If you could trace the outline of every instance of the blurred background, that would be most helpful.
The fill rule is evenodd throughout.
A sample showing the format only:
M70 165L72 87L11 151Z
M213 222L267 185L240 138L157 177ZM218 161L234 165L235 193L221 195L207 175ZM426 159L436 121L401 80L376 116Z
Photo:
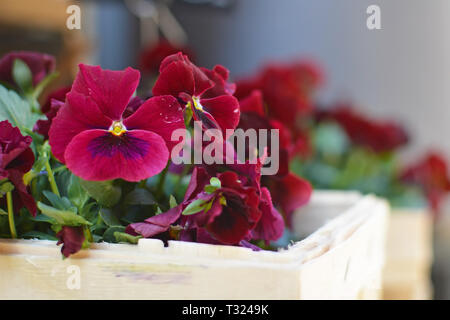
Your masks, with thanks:
M404 125L410 134L411 142L402 152L402 157L408 160L428 150L437 149L450 159L450 114L450 0L425 1L421 0L229 0L175 0L171 1L143 0L105 0L75 1L53 0L0 0L0 56L11 50L34 50L56 55L58 70L62 73L58 85L70 83L79 62L89 63L112 69L120 69L130 66L139 66L140 52L163 38L178 46L186 46L194 53L196 64L210 68L219 63L229 68L234 79L251 74L267 62L303 58L314 61L323 69L326 82L318 93L317 99L320 104L328 104L340 100L349 100L366 113L388 119L396 119ZM435 253L434 286L434 298L450 298L450 286L446 283L450 266L450 254L446 228L449 215L444 215L436 232L439 254ZM381 8L381 29L369 30L366 24L368 7L374 4ZM81 8L81 29L69 30L66 24L71 13L65 10L74 3Z

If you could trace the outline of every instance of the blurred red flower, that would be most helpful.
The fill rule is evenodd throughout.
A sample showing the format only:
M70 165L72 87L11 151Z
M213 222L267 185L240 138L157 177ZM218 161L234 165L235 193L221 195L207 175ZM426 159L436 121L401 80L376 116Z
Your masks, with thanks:
M368 118L352 109L348 104L340 104L329 110L322 110L317 112L316 116L319 121L328 120L336 121L345 131L352 142L358 145L362 145L370 148L375 152L382 152L391 151L401 146L405 145L408 141L408 136L405 130L397 123L388 121L379 121Z
M192 52L188 47L175 45L166 40L160 40L156 45L152 44L146 48L140 53L139 60L139 69L144 73L150 73L154 74L158 73L159 67L161 63L167 56L181 52L186 55L192 60L194 56Z
M417 163L410 166L403 170L401 174L400 173L401 180L407 183L416 185L422 188L425 193L434 212L438 213L440 203L444 197L450 190L450 180L448 174L448 169L447 164L443 156L436 152L430 152L421 160Z
M18 59L22 60L29 68L31 72L32 76L32 83L34 87L41 81L49 74L54 71L55 67L55 59L53 56L36 52L20 51L15 51L7 54L0 59L0 81L3 81L12 85L16 85L13 79L12 70L14 61Z

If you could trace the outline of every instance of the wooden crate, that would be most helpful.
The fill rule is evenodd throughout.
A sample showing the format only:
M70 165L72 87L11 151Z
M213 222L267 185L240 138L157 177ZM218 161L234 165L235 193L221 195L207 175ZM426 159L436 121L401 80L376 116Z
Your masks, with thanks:
M338 299L379 298L381 291L381 272L384 260L384 241L389 208L385 201L373 196L363 196L338 192L317 192L309 205L296 214L295 223L301 223L313 212L324 213L324 218L315 230L304 239L279 252L262 251L256 252L240 247L210 245L172 241L166 248L160 240L148 239L141 240L138 245L114 244L96 244L89 250L85 250L64 261L54 242L34 240L0 240L0 290L1 299L150 299ZM327 213L333 212L333 218Z
M433 226L431 213L426 210L420 209L415 210L407 209L400 209L394 208L389 223L387 242L387 253L386 264L383 279L383 285L384 289L383 296L384 299L432 299L431 268L433 251L432 242L432 236Z

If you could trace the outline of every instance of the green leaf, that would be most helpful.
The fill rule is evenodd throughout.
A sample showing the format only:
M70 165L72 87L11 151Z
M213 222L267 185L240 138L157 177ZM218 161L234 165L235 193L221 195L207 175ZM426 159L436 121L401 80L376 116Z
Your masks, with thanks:
M56 209L62 210L66 210L71 211L76 213L77 212L77 208L73 206L69 199L65 197L59 197L53 193L47 190L44 190L43 193L46 197Z
M169 203L170 209L171 209L177 206L178 205L176 200L174 196L172 195L170 195L169 199Z
M32 84L32 74L30 69L27 64L23 61L19 59L15 59L13 63L12 74L13 78L15 82L23 92L27 94L31 93L33 89Z
M124 201L125 205L151 205L156 204L155 200L152 194L147 190L143 188L136 188L136 189L132 191L126 195Z
M185 215L190 215L195 214L204 210L207 204L207 203L205 200L201 199L197 199L189 204L183 211L182 214Z
M43 214L52 218L56 221L57 224L65 226L73 226L88 225L92 224L81 216L71 211L65 210L60 210L50 206L46 205L39 201L37 205Z
M0 86L0 121L7 120L14 126L19 128L22 134L26 134L26 129L32 130L33 127L37 120L42 117L31 112L31 108L28 102L24 100L15 92L11 90L7 90L4 86Z
M43 240L49 240L56 241L59 239L54 236L43 232L37 231L31 231L21 235L24 238L36 239Z
M210 185L218 189L222 188L221 187L221 182L218 178L214 177L210 179Z
M121 224L118 218L114 215L113 211L108 209L102 208L99 213L105 224L110 227L115 226L120 226Z
M122 191L120 187L114 185L112 181L89 181L78 178L81 185L91 197L95 199L100 204L106 207L111 207L118 203L122 195Z
M313 142L318 152L322 153L326 155L334 155L338 156L343 154L349 150L350 142L344 130L337 124L333 122L325 122L317 127L313 135Z
M9 213L4 210L0 208L0 215L9 215L7 214Z
M125 232L126 227L122 226L112 226L105 231L103 235L103 241L114 243L118 242L117 241L114 235L115 232Z
M69 180L68 191L68 197L73 204L78 208L81 209L89 199L89 195L86 191L80 184L80 180L77 176L73 175L72 174Z
M140 238L141 240L142 236L133 236L129 234L123 232L115 231L113 234L115 238L118 243L126 243L137 244L139 240Z

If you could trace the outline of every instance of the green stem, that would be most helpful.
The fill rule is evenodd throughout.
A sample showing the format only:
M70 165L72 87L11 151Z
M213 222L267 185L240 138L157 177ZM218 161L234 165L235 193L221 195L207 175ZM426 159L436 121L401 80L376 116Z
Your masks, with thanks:
M45 164L46 169L48 174L48 179L53 193L57 195L59 197L60 195L56 182L53 172L50 165L50 164L48 159Z
M8 214L9 224L10 228L11 236L13 239L17 238L17 236L14 219L13 203L12 198L12 194L11 192L7 192L6 197L7 195L7 204Z
M170 159L167 165L162 172L159 179L156 192L156 197L159 201L160 200L163 194L164 189L164 185L168 171L168 169L171 163Z

